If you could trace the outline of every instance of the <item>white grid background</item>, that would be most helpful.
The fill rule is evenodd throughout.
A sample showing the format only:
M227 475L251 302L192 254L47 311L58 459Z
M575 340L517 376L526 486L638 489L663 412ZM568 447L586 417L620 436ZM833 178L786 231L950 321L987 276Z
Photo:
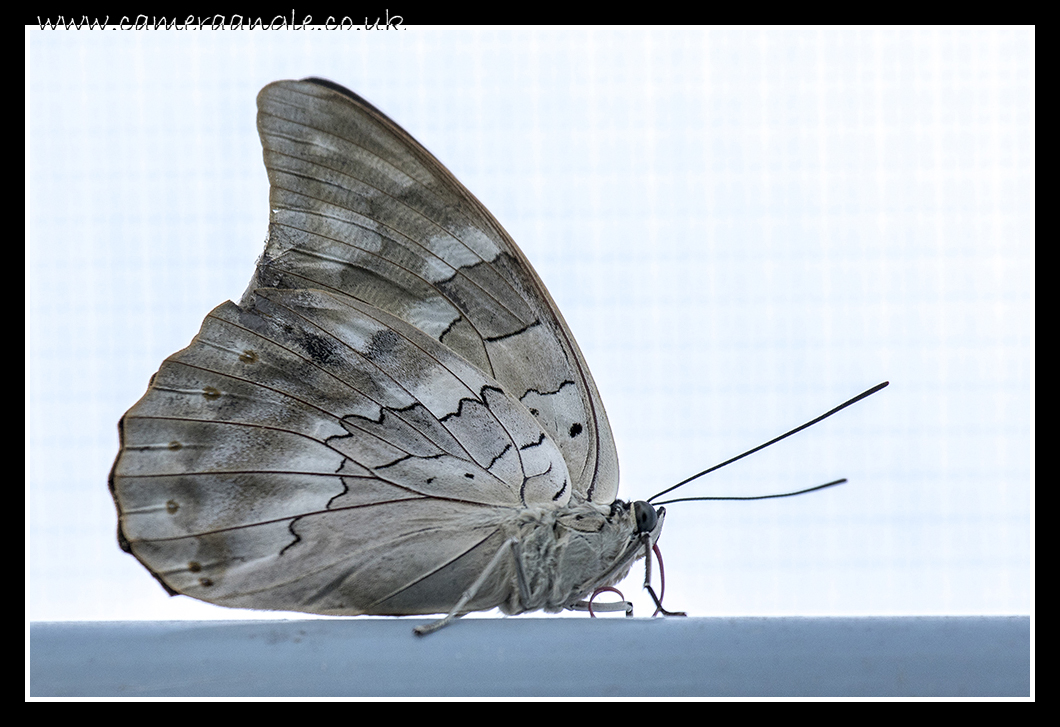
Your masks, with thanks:
M255 126L255 94L272 79L325 76L365 96L433 151L500 220L541 274L577 337L604 397L621 455L623 498L638 499L770 438L886 378L892 387L827 422L697 484L687 494L767 494L849 477L848 486L799 498L753 503L697 503L671 506L661 541L667 564L667 603L695 615L1029 613L1032 601L1033 163L1033 30L1024 28L922 29L408 29L387 32L29 31L27 35L27 614L33 619L248 618L189 598L169 598L140 565L118 550L106 477L117 449L116 424L165 357L188 344L209 309L244 290L267 231L267 187ZM625 585L642 615L648 612L635 575Z

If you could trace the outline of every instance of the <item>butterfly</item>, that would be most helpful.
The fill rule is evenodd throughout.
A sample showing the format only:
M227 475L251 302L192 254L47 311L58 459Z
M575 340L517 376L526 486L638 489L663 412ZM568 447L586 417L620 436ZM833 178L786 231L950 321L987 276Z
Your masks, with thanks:
M421 634L470 611L498 608L507 614L585 607L592 594L615 585L657 543L666 509L618 499L618 458L604 407L583 355L547 290L519 248L484 206L413 137L362 97L328 80L313 78L271 83L258 94L258 127L271 188L268 239L240 303L224 302L208 314L191 345L164 360L145 394L119 421L121 446L108 481L118 510L119 545L138 559L167 590L224 606L341 615L447 614Z

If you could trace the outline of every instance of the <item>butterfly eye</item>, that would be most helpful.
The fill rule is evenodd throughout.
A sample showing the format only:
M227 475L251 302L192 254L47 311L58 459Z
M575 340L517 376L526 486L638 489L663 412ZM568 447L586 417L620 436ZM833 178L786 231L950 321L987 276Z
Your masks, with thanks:
M657 515L654 509L646 501L637 501L633 503L635 513L638 533L650 533L655 527L657 523Z

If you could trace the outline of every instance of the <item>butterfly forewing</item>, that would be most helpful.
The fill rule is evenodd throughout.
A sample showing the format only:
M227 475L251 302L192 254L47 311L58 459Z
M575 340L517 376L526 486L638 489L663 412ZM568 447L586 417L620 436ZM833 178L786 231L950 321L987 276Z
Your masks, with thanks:
M435 339L501 383L506 391L524 403L562 450L577 493L596 502L610 503L618 493L617 454L601 400L581 353L549 295L520 251L488 211L428 152L405 131L357 95L324 81L272 83L260 92L258 125L271 186L269 239L252 287L320 288L348 296L391 313Z

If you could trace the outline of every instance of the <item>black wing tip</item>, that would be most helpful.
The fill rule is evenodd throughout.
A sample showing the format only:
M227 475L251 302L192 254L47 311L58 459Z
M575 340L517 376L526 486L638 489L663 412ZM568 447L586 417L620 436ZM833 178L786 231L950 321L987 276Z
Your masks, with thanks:
M364 102L364 99L346 87L330 80L319 77L312 76L301 79L301 83L309 83L330 89L359 102Z
M258 96L264 96L271 88L302 84L309 84L330 90L343 96L358 105L370 109L381 117L388 118L385 114L363 97L340 84L325 78L311 76L298 80L286 80L276 81L265 86Z

